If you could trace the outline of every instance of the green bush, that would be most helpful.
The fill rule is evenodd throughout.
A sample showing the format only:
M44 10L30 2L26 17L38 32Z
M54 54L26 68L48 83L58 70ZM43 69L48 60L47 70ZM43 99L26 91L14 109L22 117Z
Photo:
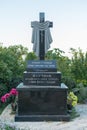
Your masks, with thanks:
M64 51L63 51L58 48L54 48L56 49L50 50L48 51L45 57L46 60L56 60L57 66L57 70L61 72L62 74L62 82L63 82L68 86L69 90L69 91L73 91L72 90L76 92L79 98L78 100L81 101L86 98L87 98L85 93L84 91L84 87L87 87L87 52L85 53L84 54L80 48L77 50L72 48L70 49L72 56L72 58L71 59L66 56L65 55ZM25 70L26 64L28 59L29 60L34 60L38 59L36 55L32 52L29 52L28 54L28 49L20 45L16 45L14 46L4 47L0 46L0 84L4 84L5 85L0 85L0 96L4 94L4 92L9 91L12 87L16 87L19 83L23 81L23 73ZM83 84L83 88L79 87L78 84L79 84L81 83Z
M0 84L0 97L5 94L8 90L8 88L4 85L6 84Z
M62 82L66 84L69 90L69 91L73 91L71 90L76 87L76 83L74 79L70 77L64 76L66 77L62 76Z
M82 84L84 83L81 83L77 84L77 86L73 89L71 90L77 95L78 99L78 102L81 103L85 103L85 101L87 98L87 87Z
M85 53L84 54L80 48L78 50L71 48L72 57L71 62L71 73L76 81L80 81L85 83L83 84L87 86L87 52Z
M21 83L21 81L23 77L23 71L25 70L25 66L24 65L25 61L23 57L26 55L27 55L27 48L22 47L24 46L18 45L18 46L16 45L14 46L9 46L8 48L6 47L0 47L0 82L4 84L8 87L8 91L9 90L13 87L17 87L16 86L20 81Z

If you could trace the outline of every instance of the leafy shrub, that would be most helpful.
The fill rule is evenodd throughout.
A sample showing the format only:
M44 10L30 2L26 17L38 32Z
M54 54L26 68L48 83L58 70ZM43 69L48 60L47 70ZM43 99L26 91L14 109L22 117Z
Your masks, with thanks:
M81 84L85 87L87 87L87 80L84 79L80 80L79 79L76 81L78 86L78 84Z
M16 45L14 46L9 46L8 48L6 47L0 47L0 82L4 84L8 87L8 91L9 89L10 91L11 87L18 85L18 84L22 79L23 75L23 71L25 70L24 62L25 62L23 58L23 56L27 55L27 48L22 47L24 46L18 45L18 46Z
M0 97L8 91L6 86L4 85L6 84L0 84Z
M80 81L85 83L83 84L87 86L87 56L87 52L85 53L84 54L80 48L77 50L72 48L70 49L72 54L71 65L71 72L73 76L76 81ZM83 81L86 81L86 82L85 82Z
M78 99L79 104L80 103L84 103L87 98L87 87L86 86L84 87L83 83L81 83L77 84L77 86L73 89L71 90L77 95Z
M37 58L37 57L34 52L29 52L26 57L25 59L26 61L31 60L36 60Z
M69 91L73 91L71 90L76 87L76 83L74 79L70 77L63 76L62 78L62 82L64 82L67 86L69 89Z

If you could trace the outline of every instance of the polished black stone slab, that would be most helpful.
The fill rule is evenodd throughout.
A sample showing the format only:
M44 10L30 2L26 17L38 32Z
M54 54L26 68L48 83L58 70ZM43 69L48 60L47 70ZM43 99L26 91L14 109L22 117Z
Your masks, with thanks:
M26 68L26 71L31 72L57 72L57 68Z
M30 87L22 85L18 87L17 88L19 94L18 95L18 112L15 118L15 121L38 121L51 120L49 121L54 120L67 120L68 122L69 118L69 115L67 113L67 87L63 84L61 84L61 87L53 86L45 86L47 87L43 86L42 88L35 86L30 86Z
M33 122L37 121L41 122L39 121L70 121L70 115L69 114L65 115L20 115L16 114L15 119L16 122L24 122L29 121L29 122L33 121Z
M60 86L61 82L61 73L59 72L29 72L25 71L24 74L24 80L23 81L24 85L33 85L37 86L35 85L40 86L49 86L47 85L52 86Z
M33 72L57 72L57 70L56 61L54 60L29 60L27 63L26 71Z

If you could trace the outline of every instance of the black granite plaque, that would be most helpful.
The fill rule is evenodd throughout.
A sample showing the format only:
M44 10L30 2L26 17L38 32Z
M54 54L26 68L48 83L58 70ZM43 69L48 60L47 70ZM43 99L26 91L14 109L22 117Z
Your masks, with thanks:
M19 95L20 100L19 103L19 110L18 112L20 116L20 114L23 115L40 114L43 115L45 113L46 115L49 114L47 115L52 114L66 114L66 106L65 97L66 99L65 95L65 91L62 91L62 94L61 91L62 90L52 89L48 90L45 88L41 89L43 90L38 89L37 91L30 90L29 92L29 90L25 91L25 90L20 92ZM61 100L57 99L61 96Z
M52 120L70 120L69 115L67 115L67 87L61 87L59 88L56 86L57 87L51 86L51 89L49 86L41 88L36 86L34 88L34 86L29 88L26 86L21 86L23 87L18 87L17 89L19 94L18 97L19 100L18 105L18 114L15 119L17 121L35 121Z
M52 85L56 86L60 86L61 80L61 73L59 72L55 73L57 72L44 72L46 73L42 72L24 72L24 82L23 80L24 85L33 85L42 86L46 86L50 85L49 86L51 85L54 86Z
M41 60L29 60L27 64L27 66L26 71L33 72L57 72L57 70L56 61L54 60L45 60L47 61Z

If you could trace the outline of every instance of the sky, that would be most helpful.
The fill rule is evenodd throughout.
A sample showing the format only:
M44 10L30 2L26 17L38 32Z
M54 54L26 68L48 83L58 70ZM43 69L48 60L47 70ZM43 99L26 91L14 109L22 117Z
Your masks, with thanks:
M33 45L31 42L32 33L31 22L34 21L39 21L39 14L40 12L44 12L45 14L45 20L52 21L53 23L53 28L50 28L51 33L53 41L51 45L50 49L57 48L58 48L61 50L62 50L68 55L69 50L70 48L74 48L76 49L80 48L84 51L87 51L87 0L0 0L0 43L3 43L3 46L18 45L20 44L29 49L29 51L32 51L32 47Z

